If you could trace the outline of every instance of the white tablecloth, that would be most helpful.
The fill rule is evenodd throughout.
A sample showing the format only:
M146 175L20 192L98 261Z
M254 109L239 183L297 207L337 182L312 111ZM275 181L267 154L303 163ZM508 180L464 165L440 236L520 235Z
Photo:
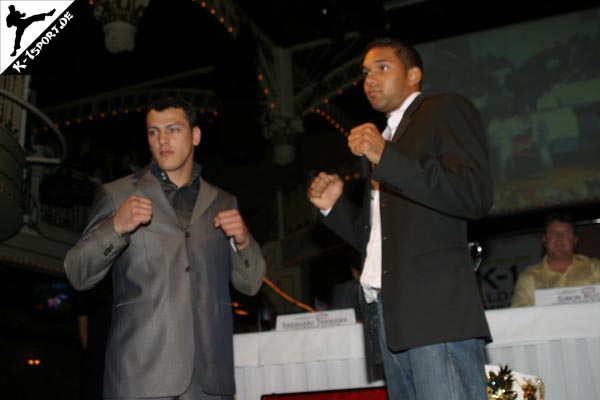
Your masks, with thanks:
M550 307L530 307L498 310L487 312L487 318L495 341L487 346L488 362L494 364L508 364L513 370L538 376L546 383L546 400L600 400L600 304L566 305Z
M262 394L300 392L364 387L369 386L383 386L385 382L381 381L369 384L367 380L363 336L361 323L346 326L278 332L273 331L257 333L234 335L235 376L238 400L259 400Z
M541 377L546 384L546 400L600 400L600 304L583 304L545 307L511 309L488 311L487 316L494 342L487 346L488 364L507 364L515 371ZM238 400L259 400L262 394L312 391L385 385L382 381L367 383L362 328L361 324L345 326L282 332L269 332L234 335L235 374Z

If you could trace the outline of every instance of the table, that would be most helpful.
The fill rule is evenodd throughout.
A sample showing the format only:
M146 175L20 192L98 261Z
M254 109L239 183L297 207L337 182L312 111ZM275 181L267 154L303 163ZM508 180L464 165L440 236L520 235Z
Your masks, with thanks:
M540 307L528 307L490 311L486 313L494 341L486 347L488 362L494 364L508 364L513 370L538 376L546 383L546 400L600 400L600 303Z
M279 332L271 331L260 333L240 334L234 335L234 348L235 376L237 391L237 400L259 400L262 394L300 392L364 387L369 386L383 386L385 382L379 381L369 384L367 380L362 325L354 324L344 326Z
M487 346L487 364L507 364L515 371L541 377L546 384L546 400L587 400L600 399L600 304L580 304L549 307L532 307L486 311L494 342ZM259 400L262 394L329 390L384 385L383 381L367 382L362 327L361 323L346 326L279 332L274 331L234 335L235 376L237 388L237 400Z

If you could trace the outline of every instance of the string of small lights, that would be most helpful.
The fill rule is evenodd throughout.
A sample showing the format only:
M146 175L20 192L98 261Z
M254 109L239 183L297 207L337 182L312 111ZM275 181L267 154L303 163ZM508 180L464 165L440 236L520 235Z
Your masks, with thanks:
M328 98L322 99L323 105L322 107L311 108L309 111L323 118L327 121L338 131L344 135L344 137L349 137L349 130L345 128L325 109L330 102ZM343 177L344 181L356 180L361 179L361 175L359 172L345 173ZM337 96L340 96L344 94L344 88L339 88L336 93ZM357 87L359 82L355 80L352 83L352 87Z
M127 115L131 113L140 113L146 110L142 107L135 107L133 108L128 107L121 109L113 109L112 111L100 112L97 114L91 114L84 116L79 116L59 121L53 121L55 127L69 127L89 121L100 120L107 118ZM218 111L208 111L202 107L197 110L200 116L206 116L209 124L214 124L214 119L218 117ZM45 125L42 129L32 128L31 132L36 135L41 130L48 131L49 127Z
M322 100L323 106L309 109L309 112L318 115L322 117L332 125L336 130L348 137L349 133L348 129L342 126L340 122L338 121L328 112L325 109L330 102L330 98L325 98ZM340 96L345 93L343 88L338 88L336 96ZM353 88L358 86L358 81L353 81L352 84Z
M206 1L192 0L193 3L198 3L201 7L205 9L220 22L227 31L228 32L233 35L235 30L233 22L229 21L228 20L226 24L226 18L218 12L216 8Z
M265 97L267 101L269 109L272 110L276 109L277 107L275 100L274 100L272 91L269 87L267 81L262 73L257 74L257 79L261 88L261 90Z
M323 109L319 108L315 108L315 109L310 110L312 114L313 113L322 117L332 125L335 129L341 133L346 137L349 135L348 131L335 120L328 112Z
M220 14L216 8L206 1L192 0L193 3L197 3L203 8L207 10L212 16L216 18L230 34L234 34L236 29L233 22L227 20L226 16ZM91 7L95 5L95 0L88 0L88 3Z

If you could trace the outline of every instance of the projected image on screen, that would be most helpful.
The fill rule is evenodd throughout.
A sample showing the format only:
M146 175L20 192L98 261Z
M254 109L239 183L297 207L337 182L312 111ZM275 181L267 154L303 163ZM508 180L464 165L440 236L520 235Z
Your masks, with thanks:
M425 65L423 88L424 92L456 92L464 94L474 102L482 114L488 137L490 157L495 186L495 198L492 214L503 214L550 206L600 201L600 8L574 13L429 43L417 46L423 57Z

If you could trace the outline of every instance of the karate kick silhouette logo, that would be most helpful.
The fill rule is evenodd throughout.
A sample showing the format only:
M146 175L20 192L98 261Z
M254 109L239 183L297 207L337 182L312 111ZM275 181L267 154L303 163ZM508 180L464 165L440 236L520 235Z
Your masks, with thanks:
M20 44L22 36L25 30L34 22L39 21L43 21L47 17L52 16L55 12L55 8L46 13L34 15L28 18L25 18L26 14L20 12L16 10L15 5L10 4L9 9L10 12L6 19L7 27L16 27L16 34L13 53L12 51L11 57L15 56L18 49L20 49Z

